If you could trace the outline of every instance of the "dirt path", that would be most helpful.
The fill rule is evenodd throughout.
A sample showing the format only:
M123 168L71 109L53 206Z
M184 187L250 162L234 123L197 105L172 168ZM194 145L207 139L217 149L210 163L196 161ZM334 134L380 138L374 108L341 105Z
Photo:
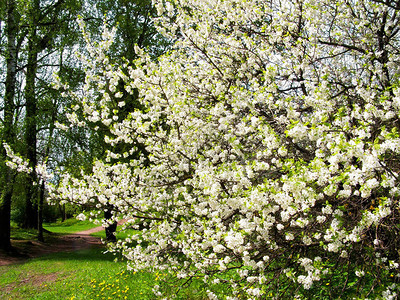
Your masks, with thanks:
M35 240L11 240L12 246L16 249L18 254L12 255L5 253L0 250L0 266L23 262L30 258L39 257L48 254L58 252L67 252L74 251L96 247L100 247L104 246L100 238L91 236L90 234L104 230L104 227L100 226L88 230L77 232L76 233L62 236L55 234L46 240L46 242L39 242ZM127 221L123 219L117 222L119 226Z
M45 242L41 242L30 240L11 240L12 245L17 251L17 255L10 255L0 251L0 266L23 262L31 258L37 257L56 252L65 252L74 251L91 248L92 247L99 247L103 245L100 238L91 236L89 234L104 230L105 229L101 226L91 229L63 236L59 236L55 235Z

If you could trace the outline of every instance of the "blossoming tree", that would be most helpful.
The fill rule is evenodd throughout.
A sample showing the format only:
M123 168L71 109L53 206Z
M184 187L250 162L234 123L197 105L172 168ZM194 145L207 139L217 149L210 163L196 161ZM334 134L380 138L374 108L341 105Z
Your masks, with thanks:
M394 297L398 288L399 268L399 197L398 182L400 144L399 133L400 90L399 86L400 32L400 1L346 0L297 0L247 0L157 1L159 31L176 42L172 50L155 61L138 48L140 56L128 70L108 63L107 52L112 36L106 29L103 43L88 46L90 57L82 58L87 67L84 94L74 95L82 100L69 119L80 125L100 120L109 127L108 144L132 144L125 153L109 153L109 160L96 162L91 173L79 179L65 174L60 187L53 194L60 198L82 204L97 202L100 211L110 203L115 209L114 219L125 218L127 228L141 226L141 231L115 243L134 269L153 268L167 271L187 280L200 277L210 284L209 296L213 298L212 284L229 283L230 288L224 293L234 296L308 297L317 292L334 298L347 295ZM119 118L118 109L124 106L124 94L139 92L139 99L145 109L132 111L126 118ZM136 152L140 144L146 149L137 159L129 160L130 155ZM101 95L101 101L93 102L93 95ZM122 82L125 92L116 89Z

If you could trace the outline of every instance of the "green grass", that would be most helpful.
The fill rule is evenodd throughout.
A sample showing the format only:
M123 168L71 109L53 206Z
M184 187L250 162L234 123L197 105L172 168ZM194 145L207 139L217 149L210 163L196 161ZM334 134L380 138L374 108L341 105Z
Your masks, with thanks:
M13 228L11 228L11 239L18 240L35 240L37 237L37 230L33 229L25 229L17 227Z
M152 289L155 284L162 285L161 280L165 278L165 274L153 273L144 271L140 272L127 271L125 262L115 262L113 254L103 254L103 250L99 248L68 253L55 253L39 258L33 259L23 264L0 267L0 291L1 299L85 299L156 299ZM207 298L201 283L197 282L189 288L182 290L176 299L188 299L199 300ZM167 296L175 294L175 289L169 289Z
M59 221L55 223L47 223L43 224L43 228L48 231L52 233L61 234L70 234L94 228L100 226L88 221L80 221L76 219L73 218L65 220L64 222ZM11 227L11 239L18 240L37 240L37 229L26 229L18 227L18 225L12 222ZM52 237L52 235L44 231L44 237L48 239ZM100 234L103 233L104 236L104 231L98 233Z
M11 236L10 234L11 239L18 240L33 240L37 239L37 230L33 229L28 229L20 228L16 223L12 222L11 221L10 227L11 225Z
M120 226L118 226L116 231L116 235L117 239L124 239L128 237L130 235L135 234L139 231L136 231L138 230L128 229L122 232L121 230L120 232ZM105 239L106 237L105 232L103 229L102 231L96 232L89 235Z
M154 282L154 276L150 273L143 272L139 273L127 272L125 263L121 262L116 263L113 256L103 254L101 249L91 249L68 253L57 253L34 259L22 264L0 267L0 295L4 295L2 299L134 299L154 299L150 283Z
M68 234L86 230L97 227L100 225L96 225L89 221L81 221L71 218L73 219L68 219L63 222L59 221L55 223L47 223L42 226L47 230L51 232L56 233Z
M60 252L29 260L23 263L7 266L0 266L0 299L83 299L156 299L152 289L155 284L166 287L164 296L175 296L176 288L182 283L178 282L168 285L162 282L167 276L156 272L145 271L137 272L127 271L126 262L119 260L115 262L115 256L109 253L104 254L105 248L92 248L92 249L70 252ZM72 219L65 222L45 225L46 229L57 234L48 234L48 238L55 238L60 234L68 234L96 227L91 223ZM207 299L204 284L199 280L189 287L182 289L175 299L187 299L198 300ZM35 239L36 231L26 231L13 227L13 235L29 239ZM93 234L104 238L104 231ZM124 233L117 233L118 238L124 237Z
M80 221L76 219L68 219L63 222L59 221L55 223L46 223L43 227L47 230L53 233L70 234L91 229L100 226L93 223L89 221ZM120 230L121 226L117 226L117 239L122 239L126 238L130 234L136 233L137 231L129 229L122 232ZM106 238L105 234L105 230L101 230L103 231L96 232L89 235L105 239ZM37 232L34 229L33 232ZM35 236L31 237L35 239Z

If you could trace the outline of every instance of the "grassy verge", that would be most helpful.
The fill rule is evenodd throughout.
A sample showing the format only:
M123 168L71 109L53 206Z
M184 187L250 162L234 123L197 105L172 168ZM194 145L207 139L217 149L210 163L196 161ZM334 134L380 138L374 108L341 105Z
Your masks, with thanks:
M104 254L102 249L91 249L68 253L55 253L39 258L33 259L23 264L0 267L0 291L1 299L85 299L156 299L152 289L154 285L160 283L165 276L159 273L127 271L125 262L115 262L113 254ZM176 299L208 299L201 285L196 284L181 291ZM166 296L171 297L174 292L172 288Z
M0 267L0 295L5 299L150 299L154 298L150 285L154 279L150 273L128 273L124 262L115 263L112 256L103 254L101 249L91 249L68 253L57 253L34 259L22 264Z
M91 229L100 226L93 223L89 221L81 221L71 218L73 219L68 219L63 222L59 221L55 223L46 223L43 227L47 230L53 233L66 234L70 234ZM127 230L123 232L119 231L121 227L118 225L116 235L118 239L123 239L127 237L131 233L135 233L135 230ZM104 230L90 234L92 236L106 239L105 230ZM31 232L35 232L34 230Z
M124 231L123 232L119 230L119 226L118 225L116 232L116 236L118 240L120 239L124 239L128 237L128 236L132 234L136 234L138 230L128 229ZM98 232L96 232L89 235L105 239L106 238L105 231L103 230Z
M23 263L6 266L0 266L0 299L114 299L156 299L152 289L155 285L166 286L161 281L167 277L163 274L143 271L139 272L127 271L125 262L121 261L115 262L115 256L109 253L104 254L104 248L94 248L90 249L72 252L63 252L55 253L29 260ZM43 227L57 235L48 234L49 239L60 234L68 234L85 230L95 227L92 223L72 219L61 223L47 224ZM207 299L206 293L202 283L198 282L180 291L175 299ZM36 230L31 232L13 227L13 238L26 239L36 239ZM164 295L168 297L175 295L175 286L171 284ZM104 231L93 234L104 238ZM117 238L124 237L122 233L118 233ZM179 281L174 283L179 285Z
M47 223L43 225L44 229L54 233L69 234L78 232L83 231L94 228L99 226L100 225L96 225L91 222L87 221L81 221L71 218L73 219L68 219L63 222L59 221L55 223Z
M16 240L33 240L37 239L37 236L38 234L36 229L28 229L20 228L17 224L13 223L11 223L11 236L10 234L11 239ZM49 235L45 232L44 235L46 237Z

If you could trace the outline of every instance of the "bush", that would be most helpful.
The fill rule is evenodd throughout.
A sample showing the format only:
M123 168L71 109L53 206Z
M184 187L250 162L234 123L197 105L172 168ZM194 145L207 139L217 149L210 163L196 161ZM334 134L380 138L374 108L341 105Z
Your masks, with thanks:
M198 276L208 283L223 282L233 287L230 296L307 298L317 293L321 298L360 297L395 297L398 288L399 268L399 196L398 181L400 149L400 118L399 58L400 36L398 7L376 1L349 2L345 1L219 1L170 1L158 1L160 31L176 41L174 48L155 62L142 50L134 48L139 57L133 67L112 65L106 56L113 32L105 29L103 42L90 46L88 57L81 56L87 66L86 93L71 115L70 122L106 125L110 134L104 139L112 145L130 144L132 148L122 153L109 152L106 160L94 162L93 171L78 179L66 174L55 196L84 205L96 203L99 215L108 207L113 206L114 219L126 218L131 221L125 227L143 228L141 234L135 234L115 245L136 269L154 268L168 271L189 282ZM139 100L146 109L133 111L124 119L118 113L126 98L139 90Z

